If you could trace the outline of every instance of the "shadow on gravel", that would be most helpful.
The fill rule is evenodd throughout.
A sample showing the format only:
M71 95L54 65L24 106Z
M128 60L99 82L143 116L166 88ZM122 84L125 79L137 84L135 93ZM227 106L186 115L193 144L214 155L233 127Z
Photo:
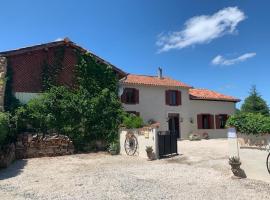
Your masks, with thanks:
M27 160L16 160L15 162L11 164L8 168L4 169L0 169L0 180L2 180L14 177L20 174L27 163Z
M205 163L211 161L226 160L227 158L226 156L222 157L214 158L216 157L201 158L197 160L191 160L189 157L185 156L180 156L170 159L167 160L168 163L176 163L180 164L195 165Z

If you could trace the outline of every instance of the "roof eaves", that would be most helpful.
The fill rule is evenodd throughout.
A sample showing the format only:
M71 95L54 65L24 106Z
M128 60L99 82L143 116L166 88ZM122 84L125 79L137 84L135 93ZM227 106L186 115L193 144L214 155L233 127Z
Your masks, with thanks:
M58 41L42 44L30 46L12 50L0 52L0 56L9 56L26 53L26 52L40 50L40 49L49 48L61 45L69 45L78 50L82 52L87 52L93 56L96 59L103 63L112 67L119 73L123 76L125 76L128 74L122 70L121 69L106 61L100 57L91 52L76 44L68 39L63 39L65 40Z
M192 95L190 95L190 99L193 100L204 100L215 101L219 101L234 102L239 102L242 100L238 99L232 99L218 98L201 97L197 97Z

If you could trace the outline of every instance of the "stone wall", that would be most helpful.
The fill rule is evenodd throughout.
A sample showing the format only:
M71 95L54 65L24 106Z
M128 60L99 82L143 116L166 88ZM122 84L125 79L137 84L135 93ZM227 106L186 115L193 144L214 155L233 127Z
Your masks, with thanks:
M6 73L7 63L7 59L4 57L0 57L0 111L3 111L4 109L4 102L5 86L5 79Z
M7 145L2 148L2 151L0 148L0 168L5 168L9 166L15 159L15 146L12 142L12 144Z
M31 158L49 156L49 157L56 156L69 155L74 153L74 146L71 140L66 136L61 135L47 136L44 137L36 135L32 136L32 134L30 133L23 133L25 134L20 134L17 139L16 146L16 159Z
M240 148L253 148L258 149L265 150L265 149L270 147L270 134L258 135L253 135L237 134L239 145L240 143Z
M159 124L153 124L155 125L148 126L138 129L121 129L120 132L120 154L122 155L126 155L139 156L144 158L148 158L146 151L146 147L152 147L155 158L159 158L158 140L157 135ZM128 144L130 140L131 142L132 142L132 146L136 147L134 148L130 148ZM130 139L132 138L135 138L131 140Z

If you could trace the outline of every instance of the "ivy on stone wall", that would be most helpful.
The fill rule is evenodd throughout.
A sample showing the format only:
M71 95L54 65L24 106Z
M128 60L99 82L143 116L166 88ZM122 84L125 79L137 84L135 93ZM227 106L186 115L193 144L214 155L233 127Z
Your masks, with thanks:
M14 95L12 90L13 72L11 65L9 61L6 62L8 62L7 66L6 77L5 79L6 83L5 87L4 104L4 110L7 111L13 112L16 108L20 106L20 102L19 101Z
M49 64L48 59L44 59L42 66L42 84L43 90L47 90L51 88L52 86L56 86L57 84L57 78L63 68L63 63L65 52L65 47L61 46L63 47L59 47L55 50L53 60L51 64Z

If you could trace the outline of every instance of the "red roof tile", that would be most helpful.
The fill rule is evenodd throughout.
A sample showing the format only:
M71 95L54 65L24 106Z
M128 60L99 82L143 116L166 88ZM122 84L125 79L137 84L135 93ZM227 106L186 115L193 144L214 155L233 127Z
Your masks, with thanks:
M160 78L156 76L151 76L139 75L129 74L128 76L120 80L123 83L141 85L160 86L179 87L190 88L192 87L188 85L179 81L166 77Z
M191 89L189 90L190 98L191 99L198 100L196 99L205 100L210 100L223 101L238 102L241 100L231 96L229 96L222 94L221 94L217 92L205 89Z

